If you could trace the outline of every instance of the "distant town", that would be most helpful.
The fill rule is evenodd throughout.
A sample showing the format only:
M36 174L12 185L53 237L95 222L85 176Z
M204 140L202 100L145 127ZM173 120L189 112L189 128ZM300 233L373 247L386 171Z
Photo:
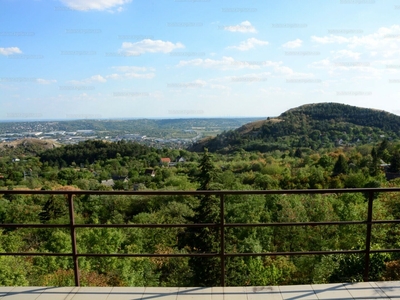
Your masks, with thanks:
M257 118L240 118L236 119L187 119L165 120L87 120L65 121L54 121L46 122L42 121L28 122L8 122L0 123L0 143L6 143L28 138L43 140L49 140L56 144L66 145L71 144L76 144L83 141L98 139L113 142L122 140L129 141L134 141L146 145L158 148L166 147L171 148L185 148L189 146L193 143L207 136L214 136L224 131L237 128L250 121L257 120Z

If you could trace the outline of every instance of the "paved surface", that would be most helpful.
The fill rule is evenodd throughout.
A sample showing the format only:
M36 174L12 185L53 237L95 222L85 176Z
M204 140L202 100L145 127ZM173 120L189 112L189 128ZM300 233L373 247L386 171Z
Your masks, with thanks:
M337 299L400 299L400 281L387 282L349 283L311 285L283 286L251 287L239 287L187 288L127 287L8 287L0 287L0 300L7 300L82 300L128 300L145 299L186 300L191 299L220 300L224 299L239 300L284 300L295 300L318 299L330 300Z

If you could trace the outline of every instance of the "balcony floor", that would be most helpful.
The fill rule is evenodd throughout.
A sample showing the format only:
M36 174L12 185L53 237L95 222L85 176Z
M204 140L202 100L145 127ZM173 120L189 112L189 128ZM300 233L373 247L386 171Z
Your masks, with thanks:
M262 299L283 300L330 299L400 299L400 281L393 281L391 282L345 283L287 286L247 287L237 287L189 288L125 287L0 287L0 300L7 300L16 299L21 300L106 300L167 299L183 300L194 299L219 299L243 300Z

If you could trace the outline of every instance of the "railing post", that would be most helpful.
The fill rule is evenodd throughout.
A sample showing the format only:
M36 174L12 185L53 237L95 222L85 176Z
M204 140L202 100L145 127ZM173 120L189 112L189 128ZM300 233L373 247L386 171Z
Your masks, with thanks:
M77 252L76 233L75 229L74 214L73 195L72 193L68 193L69 210L70 224L71 239L72 247L72 254L74 266L74 272L75 286L80 286L79 270Z
M370 281L369 280L369 274L370 254L371 239L372 225L373 205L374 193L373 191L369 191L368 205L367 226L366 240L365 253L365 259L364 274L363 278L364 282Z
M224 194L221 194L220 197L220 250L221 270L221 286L225 287L225 227L224 212L225 208L224 201Z

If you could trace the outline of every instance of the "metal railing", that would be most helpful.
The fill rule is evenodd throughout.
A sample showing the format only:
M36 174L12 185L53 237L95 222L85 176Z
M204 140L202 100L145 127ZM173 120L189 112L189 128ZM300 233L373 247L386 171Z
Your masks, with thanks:
M72 253L48 253L26 252L2 252L0 256L69 256L73 258L75 286L80 286L78 258L83 257L192 257L196 256L215 257L220 257L221 263L221 286L225 286L225 259L229 257L250 256L284 256L307 255L356 254L365 254L365 259L363 280L368 282L369 274L370 254L378 253L400 252L400 249L387 249L371 250L371 233L373 224L400 224L400 220L373 220L374 193L400 192L400 188L359 188L357 189L289 190L259 190L237 191L226 190L188 191L83 191L76 190L72 191L47 191L25 190L1 190L0 194L26 194L35 195L39 194L48 195L67 195L69 207L69 224L12 224L0 223L0 228L70 228ZM184 195L198 196L210 195L219 196L220 202L220 223L170 224L76 224L74 216L74 195L135 195L158 196L167 195L171 196ZM368 206L367 215L364 221L340 221L306 222L257 223L225 223L225 195L267 195L320 194L340 194L342 193L361 193L368 194ZM148 228L211 227L220 228L220 253L190 253L168 254L140 253L141 254L123 253L106 254L94 253L77 253L76 228L100 228L110 227L117 228L126 227ZM318 226L341 225L358 225L366 225L365 250L359 250L305 251L289 252L240 253L225 253L225 229L236 227L269 227L292 226Z

